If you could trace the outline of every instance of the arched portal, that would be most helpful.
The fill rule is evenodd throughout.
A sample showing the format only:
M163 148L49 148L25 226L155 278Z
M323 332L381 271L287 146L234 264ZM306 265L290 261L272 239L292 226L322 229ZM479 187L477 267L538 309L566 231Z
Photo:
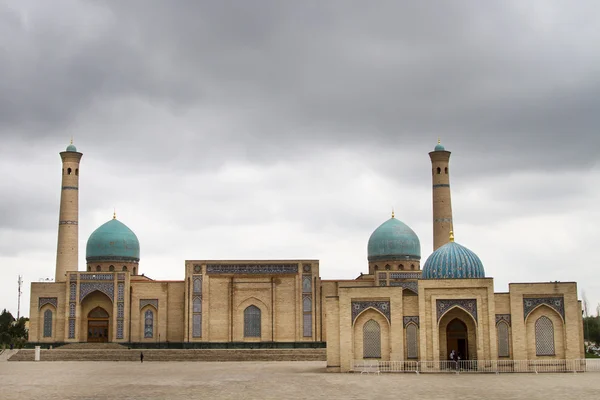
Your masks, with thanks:
M87 342L109 342L109 316L108 312L101 307L97 307L88 312L88 329Z
M472 316L463 309L459 307L454 307L442 316L439 321L439 360L449 360L452 349L460 356L461 360L474 359L478 359L477 348L477 328L476 323Z

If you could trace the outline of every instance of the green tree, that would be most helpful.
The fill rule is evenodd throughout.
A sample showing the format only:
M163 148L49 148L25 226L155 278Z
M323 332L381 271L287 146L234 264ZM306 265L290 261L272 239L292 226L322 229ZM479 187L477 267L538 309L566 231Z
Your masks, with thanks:
M0 344L7 346L11 344L20 347L28 340L28 334L26 324L29 318L22 317L16 320L10 312L4 309L0 315Z

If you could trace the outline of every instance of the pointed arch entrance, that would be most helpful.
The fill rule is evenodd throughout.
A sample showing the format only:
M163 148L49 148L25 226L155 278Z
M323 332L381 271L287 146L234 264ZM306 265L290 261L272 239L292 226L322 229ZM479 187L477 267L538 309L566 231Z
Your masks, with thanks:
M458 355L462 359L468 359L470 355L468 351L468 331L465 323L459 319L456 318L449 322L446 328L446 348L448 353L454 350Z
M452 349L460 356L461 360L478 359L477 348L477 330L476 323L472 316L460 307L454 307L442 316L439 321L439 360L449 360Z
M88 314L88 329L87 342L109 342L109 316L108 312L101 307L98 306L90 311Z

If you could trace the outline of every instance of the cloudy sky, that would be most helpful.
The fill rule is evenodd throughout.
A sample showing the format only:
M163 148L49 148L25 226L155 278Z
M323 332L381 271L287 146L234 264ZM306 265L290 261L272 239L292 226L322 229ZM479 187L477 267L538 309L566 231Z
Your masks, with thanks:
M420 236L423 262L432 250L431 163L428 156L439 138L450 152L456 240L479 254L498 291L508 291L508 282L577 281L593 309L600 300L597 251L600 193L600 29L596 20L600 9L596 1L434 1L426 2L370 1L128 1L8 0L0 3L0 177L0 308L17 309L17 275L24 275L22 314L29 315L29 283L54 276L61 170L59 154L73 137L83 155L80 178L80 270L85 268L85 243L93 230L111 218L115 207L118 218L136 232L142 248L140 271L156 279L183 279L185 259L319 259L322 279L353 278L367 270L366 246L370 233L389 217L391 209Z

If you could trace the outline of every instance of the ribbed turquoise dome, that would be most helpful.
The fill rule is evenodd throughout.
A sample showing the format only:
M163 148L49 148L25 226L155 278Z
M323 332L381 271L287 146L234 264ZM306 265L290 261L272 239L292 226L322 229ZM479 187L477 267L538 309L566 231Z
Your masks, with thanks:
M371 235L368 242L368 261L393 260L420 259L420 242L418 237L414 231L404 223L393 217L377 228Z
M116 219L112 219L99 227L89 237L86 248L86 257L87 261L139 261L140 257L140 246L137 236L125 225Z
M75 147L72 143L67 146L66 151L71 152L77 152L77 150L76 145Z
M427 259L422 270L422 279L450 279L473 278L485 278L485 272L482 262L474 252L459 244L452 241L436 249Z

